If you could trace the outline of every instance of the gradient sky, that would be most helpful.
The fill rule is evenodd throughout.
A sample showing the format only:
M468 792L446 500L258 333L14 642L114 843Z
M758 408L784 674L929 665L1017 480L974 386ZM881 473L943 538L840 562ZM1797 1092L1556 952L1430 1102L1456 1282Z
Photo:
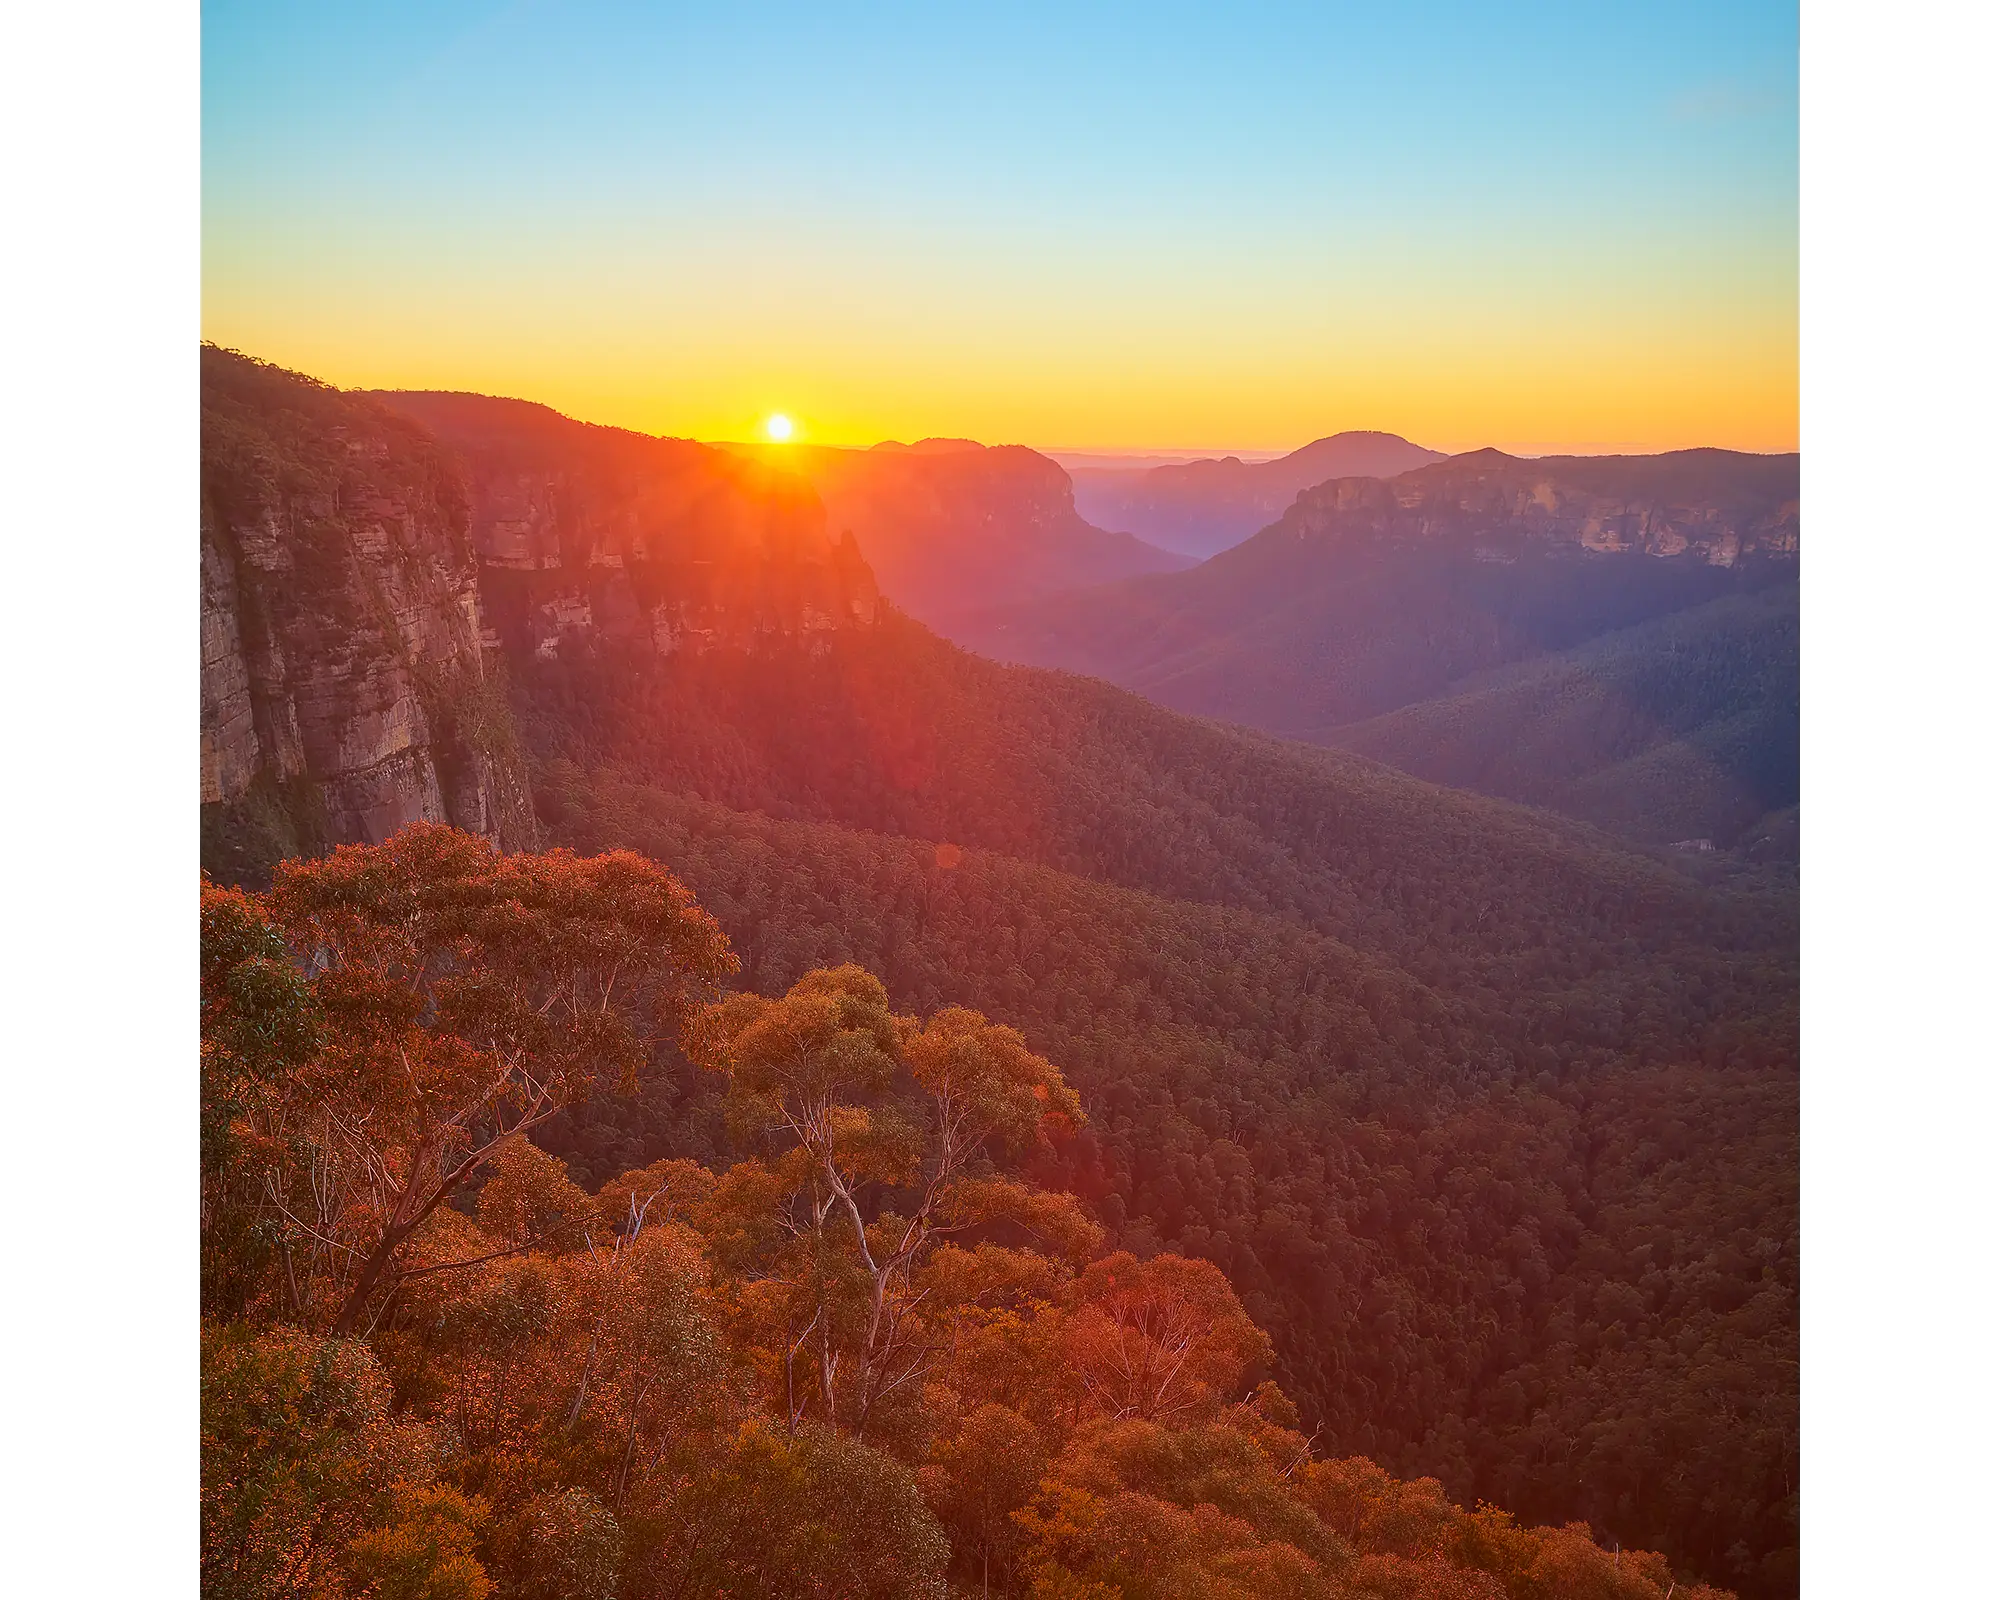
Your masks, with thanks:
M534 398L586 419L703 438L745 438L775 409L820 443L950 434L1068 449L1287 449L1340 428L1382 427L1444 449L1797 448L1797 10L1793 4L1000 6L232 3L204 5L204 336L345 385L469 389Z

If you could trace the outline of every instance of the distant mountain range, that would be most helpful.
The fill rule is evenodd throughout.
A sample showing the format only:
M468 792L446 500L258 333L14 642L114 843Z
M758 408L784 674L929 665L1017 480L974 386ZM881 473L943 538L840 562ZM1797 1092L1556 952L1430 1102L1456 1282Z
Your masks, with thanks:
M1651 845L1694 839L1755 846L1784 835L1797 787L1797 459L1694 450L1662 456L1517 459L1491 450L1438 460L1390 479L1352 475L1309 486L1262 532L1201 565L1083 519L1061 466L1033 450L942 438L851 451L809 446L720 448L580 423L537 404L477 395L408 392L367 397L436 437L462 461L488 641L544 659L574 638L613 639L664 654L775 637L814 640L874 615L879 597L986 655L1100 675L1169 707L1366 754L1433 781L1562 810ZM434 706L427 748L334 782L325 803L372 819L514 815L522 782L499 767L475 775L450 741L461 718ZM287 738L339 748L375 740L363 725L318 720L352 695L262 683L272 651L247 639L244 698L215 754L221 771L292 772ZM342 419L352 450L395 450L360 398L283 385L264 368L223 365L211 384L219 407L232 386ZM1339 435L1275 463L1205 462L1143 474L1214 483L1416 450L1388 435ZM253 542L227 569L239 591L277 585L242 620L297 607L299 574L261 576ZM333 612L372 609L356 574L315 578L346 596ZM387 601L425 616L455 603L411 593ZM389 485L385 506L448 491ZM274 695L297 708L250 716Z
M1302 490L1331 479L1356 476L1391 477L1444 457L1389 432L1349 431L1323 438L1276 460L1247 462L1233 456L1139 469L1072 465L1078 513L1098 526L1127 531L1164 549L1204 559L1239 542L1276 519Z
M1166 706L1320 743L1351 745L1430 778L1571 810L1652 842L1675 842L1685 831L1734 837L1797 799L1796 578L1799 534L1798 458L1699 449L1658 456L1519 459L1488 450L1447 459L1392 479L1348 478L1317 485L1263 532L1192 570L992 610L962 625L959 640L999 658L1090 673L1138 690ZM1719 602L1788 588L1751 609ZM1685 623L1647 633L1643 626L1684 612ZM1535 662L1510 679L1481 676Z

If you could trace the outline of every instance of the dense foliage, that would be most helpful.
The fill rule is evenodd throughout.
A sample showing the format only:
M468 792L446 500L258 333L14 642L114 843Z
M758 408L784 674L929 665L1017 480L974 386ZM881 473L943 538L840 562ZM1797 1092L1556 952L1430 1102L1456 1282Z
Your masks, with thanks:
M1796 1534L1796 1054L1793 898L1781 884L1715 889L1556 818L1429 788L1373 764L1174 716L1102 684L982 662L894 618L814 660L715 655L656 670L582 652L523 673L530 743L548 753L537 783L546 826L582 847L629 846L674 864L729 930L758 989L774 993L813 965L855 959L881 973L899 1004L973 1003L1063 1058L1093 1115L1090 1164L1051 1175L1087 1195L1122 1241L1216 1259L1275 1337L1283 1381L1341 1445L1547 1518L1585 1517L1749 1591L1787 1593ZM570 1119L560 1147L587 1163L597 1139L641 1154L633 1124ZM1636 1156L1605 1166L1602 1141L1635 1106ZM751 812L840 822L903 838L758 821Z
M1659 1600L1684 1588L1662 1555L1600 1548L1584 1526L1525 1528L1492 1507L1463 1512L1432 1481L1400 1482L1367 1460L1321 1452L1266 1366L1270 1345L1213 1263L1166 1253L1110 1252L1074 1196L1023 1178L1075 1137L1084 1114L1061 1072L1013 1031L961 1006L921 1019L894 1011L880 982L855 965L809 971L780 996L708 999L730 962L713 924L672 877L634 855L500 857L475 839L426 826L282 869L267 896L203 885L202 1589L212 1595L649 1600L667 1596L941 1596L1373 1597L1377 1600ZM662 1159L585 1189L522 1132L590 1088L629 1087L633 1048L674 1016L685 1054L722 1087L730 1160ZM357 1089L390 1114L355 1118Z
M1332 733L1335 742L1433 781L1561 810L1630 837L1663 842L1705 837L1720 845L1755 844L1771 835L1767 815L1796 807L1799 800L1799 588L1792 582L1723 598L1451 687L1438 696Z
M1170 1248L1220 1264L1276 1343L1276 1373L1333 1446L1540 1518L1579 1518L1744 1586L1782 1593L1796 1532L1797 1098L1784 1019L1712 1029L1705 1064L1686 1040L1702 991L1666 969L1522 998L1514 1015L1437 990L1294 919L1166 899L988 854L804 823L779 823L557 767L541 783L550 827L584 849L626 844L674 865L729 932L750 986L775 994L815 965L854 960L880 972L899 1005L973 1004L1064 1062L1092 1120L1043 1175L1082 1196L1130 1249ZM582 1173L607 1175L657 1150L710 1157L723 1147L719 1106L685 1067L663 1072L636 1101L598 1101L556 1120L546 1138ZM1769 1006L1712 974L1719 1017Z

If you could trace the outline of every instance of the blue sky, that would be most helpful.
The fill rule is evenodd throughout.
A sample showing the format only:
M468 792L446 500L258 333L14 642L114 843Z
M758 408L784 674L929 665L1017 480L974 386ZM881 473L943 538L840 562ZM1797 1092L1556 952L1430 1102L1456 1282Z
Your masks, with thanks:
M694 7L575 4L321 7L213 4L204 9L205 326L209 335L343 381L499 386L629 424L711 434L768 405L789 404L830 439L901 430L1003 432L1048 445L1284 445L1342 425L1416 425L1520 443L1674 442L1691 427L1783 444L1796 427L1796 367L1797 15L1793 6ZM1659 400L1618 399L1593 442L1588 392L1620 369Z

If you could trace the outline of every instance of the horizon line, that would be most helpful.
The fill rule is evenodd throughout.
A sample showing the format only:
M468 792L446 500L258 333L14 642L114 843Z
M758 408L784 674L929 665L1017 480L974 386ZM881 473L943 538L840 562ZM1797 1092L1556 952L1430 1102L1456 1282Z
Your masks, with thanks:
M1568 456L1651 456L1696 449L1718 449L1746 455L1800 455L1799 445L1777 450L1750 450L1707 443L1663 445L1631 440L1552 441L1545 439L1425 442L1390 428L1348 427L1311 435L1299 444L1280 446L1120 446L1053 445L1007 440L968 440L986 449L1015 443L1059 462L1061 457L1091 457L1165 465L1234 457L1250 465L1282 459L1321 440L1349 433L1384 434L1451 458L1488 448L1522 459ZM884 444L916 443L929 438L967 438L953 433L919 433L907 441L888 435L868 443L829 443L809 437L795 437L782 443L761 439L701 438L694 434L655 432L622 423L607 423L566 410L548 401L472 388L416 387L370 383L332 386L351 393L449 393L535 405L585 425L609 427L654 438L677 438L715 448L783 449L791 446L866 451ZM317 379L318 375L204 336L201 344Z

